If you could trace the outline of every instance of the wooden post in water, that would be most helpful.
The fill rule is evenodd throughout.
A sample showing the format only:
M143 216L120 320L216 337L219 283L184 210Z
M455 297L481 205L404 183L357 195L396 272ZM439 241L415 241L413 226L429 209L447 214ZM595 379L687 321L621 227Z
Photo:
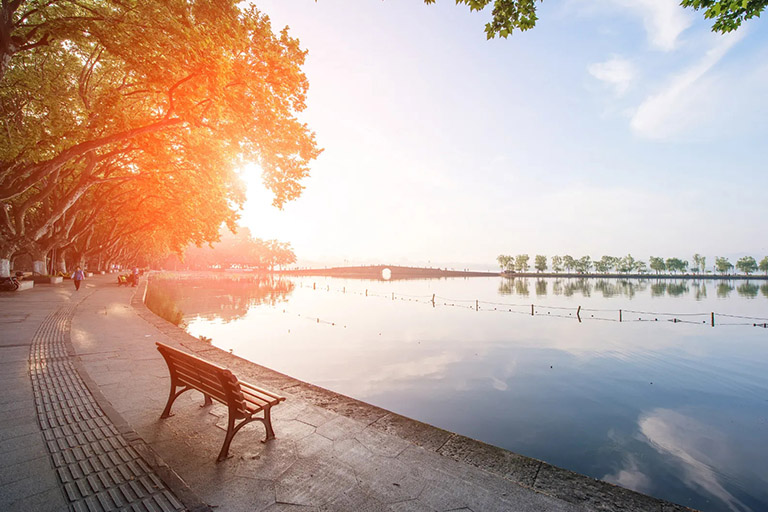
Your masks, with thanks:
M313 290L317 289L316 288L316 283L313 282Z
M534 306L532 303L531 308L531 316L534 316Z
M580 313L581 307L582 306L578 306L576 314L577 318L579 322L580 324L581 322Z
M715 316L714 312L711 312L711 326L714 327L715 325Z
M619 322L622 322L622 311L620 308L619 313Z
M392 294L392 300L395 300L395 296L393 291Z
M476 311L479 311L479 300L476 300Z
M365 291L365 295L367 298L368 294L368 289L366 289Z
M433 292L431 303L432 301L433 309L436 306L435 301L435 295Z

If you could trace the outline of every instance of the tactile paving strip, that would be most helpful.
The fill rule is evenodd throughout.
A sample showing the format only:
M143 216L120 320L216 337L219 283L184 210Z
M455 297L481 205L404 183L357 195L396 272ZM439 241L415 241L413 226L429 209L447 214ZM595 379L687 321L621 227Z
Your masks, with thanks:
M74 310L74 306L66 306L46 318L33 338L30 352L29 365L38 418L52 459L72 511L81 512L127 511L138 512L174 512L186 509L142 458L128 443L100 408L71 361L67 349L67 339Z

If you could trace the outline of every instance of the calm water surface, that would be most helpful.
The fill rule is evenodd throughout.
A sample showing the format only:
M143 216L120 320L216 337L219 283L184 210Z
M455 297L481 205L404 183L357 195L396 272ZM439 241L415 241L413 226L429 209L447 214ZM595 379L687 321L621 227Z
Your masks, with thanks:
M217 346L294 377L440 427L603 480L706 511L766 511L768 505L768 329L752 325L768 315L768 285L762 282L588 280L483 278L403 281L376 281L307 277L245 283L164 283L177 297L191 335L210 337Z

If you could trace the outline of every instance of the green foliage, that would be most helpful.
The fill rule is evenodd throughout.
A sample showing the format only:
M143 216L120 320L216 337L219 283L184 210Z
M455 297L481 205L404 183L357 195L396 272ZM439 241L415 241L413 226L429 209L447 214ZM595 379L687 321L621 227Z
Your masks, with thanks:
M518 272L527 272L529 268L529 256L526 254L520 254L515 257L514 264L515 270Z
M536 10L536 0L456 0L456 4L463 4L468 5L471 11L481 11L493 2L492 15L492 20L485 25L485 32L488 40L498 36L506 38L516 29L524 31L534 27L537 21ZM436 0L424 0L428 4L432 4Z
M733 264L729 262L728 258L720 257L715 257L715 268L718 273L724 274L733 269Z
M682 0L681 5L685 7L690 7L696 10L704 10L704 14L705 18L714 20L712 28L713 31L724 33L730 32L739 28L743 22L754 17L759 17L761 13L768 5L768 0Z
M555 272L561 272L563 269L563 259L561 256L555 255L556 256L552 256L551 261L552 270Z
M689 265L687 261L684 261L678 258L668 258L665 263L667 270L674 273L681 272L685 272Z
M736 267L738 269L745 274L748 275L758 270L758 265L755 259L751 256L745 256L737 260Z
M563 265L566 270L570 273L572 269L576 267L576 261L572 256L568 255L564 255L563 258Z
M574 265L578 273L588 273L592 267L592 261L590 256L582 256L579 260L575 260Z
M649 267L653 270L658 274L664 271L668 268L667 267L663 258L651 256L649 262L650 260Z
M468 5L471 11L480 11L493 4L491 12L493 19L484 26L487 40L498 36L506 38L516 30L524 31L534 27L538 19L536 12L537 0L456 0L456 4ZM737 29L744 21L754 17L758 17L768 4L768 0L681 0L682 6L704 11L705 18L714 20L712 30L717 32L726 33ZM436 0L424 0L426 4L433 4Z
M631 272L635 269L636 261L629 253L627 256L620 259L617 266L617 270L623 273L627 273Z
M764 271L768 276L768 256L766 256L760 261L758 266L759 270Z
M544 255L536 255L535 257L535 261L534 266L538 273L539 272L543 272L547 270L547 257Z
M692 256L693 265L692 269L694 272L699 272L703 273L705 270L706 262L706 258L697 253Z
M514 257L509 255L500 255L497 257L497 261L500 267L502 272L507 271L513 270Z

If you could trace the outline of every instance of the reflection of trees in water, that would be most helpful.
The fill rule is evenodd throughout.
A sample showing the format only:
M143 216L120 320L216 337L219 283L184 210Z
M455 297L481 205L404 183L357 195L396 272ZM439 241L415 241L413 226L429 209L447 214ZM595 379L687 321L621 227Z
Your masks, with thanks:
M658 282L652 283L650 287L651 291L651 297L659 297L665 295L667 287L667 283L662 281L663 282Z
M651 297L661 297L665 296L678 297L692 293L697 301L707 298L707 286L705 281L695 280L676 280L618 279L556 278L551 280L537 278L534 283L536 296L546 296L549 292L549 284L551 283L551 293L556 296L570 297L579 294L585 297L590 297L593 291L599 293L605 298L611 298L621 296L633 299L638 293L642 293L649 289ZM760 293L768 298L768 283L759 286L749 281L744 282L735 288L731 281L719 281L716 285L716 293L719 298L725 298L735 289L741 297L754 298ZM529 296L528 278L512 278L502 278L497 292L501 295L508 295Z
M747 281L743 283L737 287L737 292L740 296L750 298L755 298L760 290L760 287Z
M575 279L566 281L563 286L563 295L569 297L573 295L577 292L581 293L585 297L590 297L592 292L592 285L589 280L585 279Z
M689 286L684 282L671 282L673 283L668 283L667 288L667 293L669 296L678 297L688 292L689 292Z
M594 286L595 291L600 292L604 298L611 298L617 296L624 296L632 298L640 291L644 291L647 287L646 281L633 281L626 279L599 279L595 281Z
M727 297L734 288L728 281L722 281L718 283L716 290L717 295L719 298L723 298Z
M525 278L502 278L498 291L499 295L511 295L513 294L523 296L529 296L529 291L528 280Z
M165 288L175 300L180 308L187 315L197 315L210 319L219 318L227 322L244 316L250 306L262 304L274 304L285 301L295 288L295 284L291 280L264 276L245 279L212 278L208 279L169 279L155 280L154 283Z

